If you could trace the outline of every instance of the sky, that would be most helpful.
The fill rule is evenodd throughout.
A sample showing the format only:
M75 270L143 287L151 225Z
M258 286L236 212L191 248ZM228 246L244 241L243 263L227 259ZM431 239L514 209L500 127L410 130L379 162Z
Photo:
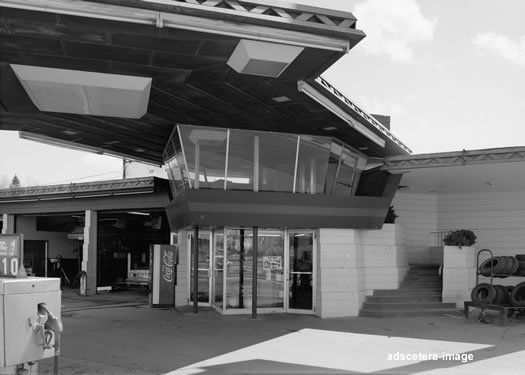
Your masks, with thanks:
M357 26L368 36L323 75L342 92L369 112L392 116L392 132L416 153L427 153L525 145L524 103L525 95L525 30L522 19L525 12L525 1L521 0L405 0L295 0L301 3L353 12L358 19ZM16 132L0 131L0 185L16 173L24 185L64 183L114 178L121 178L122 161L115 158L68 150L19 139Z

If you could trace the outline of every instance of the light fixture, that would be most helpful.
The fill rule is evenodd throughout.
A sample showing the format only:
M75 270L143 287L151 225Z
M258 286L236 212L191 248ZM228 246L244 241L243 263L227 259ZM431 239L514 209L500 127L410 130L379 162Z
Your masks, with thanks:
M330 127L325 127L321 129L327 131L332 131L337 130L337 128L333 126L328 126Z
M146 114L148 105L152 78L64 69L49 68L34 66L11 64L11 67L33 103L39 110L49 112L65 113L139 119Z
M275 97L271 99L278 103L282 103L291 101L292 100L288 97L286 96L278 96L280 97Z
M227 64L238 73L276 78L280 76L286 69L299 55L304 49L303 47L252 40L242 39L238 44L236 48L228 60Z
M73 136L78 134L78 132L77 131L69 130L65 130L61 132L64 134L65 134L69 136Z
M134 215L149 216L151 215L149 213L139 212L127 212L127 214Z

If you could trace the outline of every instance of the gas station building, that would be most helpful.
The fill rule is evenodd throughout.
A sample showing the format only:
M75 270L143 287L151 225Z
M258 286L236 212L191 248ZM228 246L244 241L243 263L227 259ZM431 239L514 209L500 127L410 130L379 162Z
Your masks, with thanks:
M166 167L169 182L150 178L28 188L0 192L0 212L3 216L3 233L24 233L34 259L41 259L43 239L44 258L62 258L63 266L72 276L80 269L87 273L87 294L126 278L124 262L146 263L145 251L153 242L178 245L175 294L175 305L198 304L211 306L224 313L273 312L299 312L328 317L357 315L366 295L376 288L395 289L408 271L401 231L383 223L403 174L382 169L385 158L410 156L410 149L392 133L386 117L369 115L320 75L365 37L351 13L275 1L183 0L173 2L129 0L68 1L0 0L0 130L18 131L22 138L115 156ZM47 260L33 265L35 273L49 272Z

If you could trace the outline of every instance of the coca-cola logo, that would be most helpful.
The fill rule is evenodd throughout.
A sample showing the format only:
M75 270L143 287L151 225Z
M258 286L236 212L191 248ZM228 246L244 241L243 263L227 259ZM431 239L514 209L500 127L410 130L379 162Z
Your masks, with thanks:
M162 265L161 269L162 277L165 281L169 283L173 282L174 276L174 255L173 251L167 250L163 250L162 261Z

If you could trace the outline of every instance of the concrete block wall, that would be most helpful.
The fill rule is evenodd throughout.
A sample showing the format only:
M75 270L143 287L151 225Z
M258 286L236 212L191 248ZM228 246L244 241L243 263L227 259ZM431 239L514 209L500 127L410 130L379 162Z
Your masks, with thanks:
M398 224L385 224L381 230L368 230L362 231L362 239L364 255L364 263L366 279L366 291L367 295L371 295L374 289L397 289L405 277L408 270L408 259L407 248L405 243L406 239L404 228Z
M456 303L456 307L460 308L464 308L464 301L470 300L470 296L472 289L475 285L476 259L476 248L472 247L462 247L461 249L454 247L444 246L443 282L442 299L444 303Z
M371 294L373 289L397 289L404 278L408 268L404 231L400 225L385 225L382 230L324 229L319 229L319 234L317 258L316 314L324 318L357 316L367 294Z
M189 303L188 289L189 291L188 280L188 231L179 231L178 236L178 248L179 252L178 257L179 261L177 265L176 275L175 296L175 306L183 306Z
M316 314L322 318L352 316L357 316L360 308L365 298L365 280L363 267L364 259L360 230L338 229L319 229L317 259Z

